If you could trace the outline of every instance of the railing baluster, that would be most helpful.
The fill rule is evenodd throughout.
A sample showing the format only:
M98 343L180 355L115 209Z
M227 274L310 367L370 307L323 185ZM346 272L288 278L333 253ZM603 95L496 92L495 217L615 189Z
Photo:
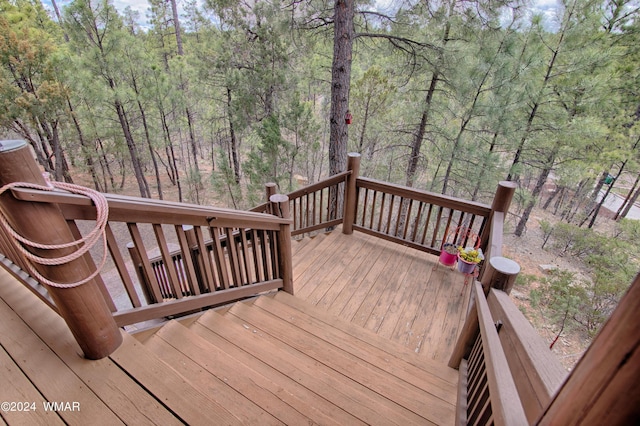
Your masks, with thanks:
M133 308L142 306L141 305L140 301L132 280L126 267L124 259L118 247L117 242L110 225L107 223L105 230L105 235L107 239L107 246L123 284Z
M181 225L175 225L176 234L178 238L178 242L183 255L182 257L183 267L185 271L185 277L190 289L191 294L198 295L201 293L196 274L196 269L193 260L191 249L189 246L187 236L185 230L185 226ZM193 229L193 227L189 225L188 229Z
M389 203L387 219L386 229L385 233L390 234L391 228L390 230L392 216L394 208L395 196L394 194L391 194L391 198Z
M164 261L164 271L168 289L173 297L180 299L183 297L182 290L176 272L176 267L174 263L169 249L166 240L161 224L154 224L153 228L163 261Z
M207 244L205 242L201 226L194 227L196 239L198 245L200 256L203 262L207 286L210 292L213 292L217 289L223 285L220 282L219 275L217 281L215 276L214 269L212 263L213 259L212 254L209 249Z
M279 264L277 254L278 253L277 246L277 237L275 231L269 231L269 237L270 257L271 255L270 263L272 268L273 274L272 272L272 277L279 277L280 275Z
M413 199L409 199L409 203L408 208L406 214L404 231L403 232L403 239L407 239L407 232L408 232L411 221L411 215L413 204Z
M146 250L139 230L137 224L133 223L127 223L128 228L132 239L134 247L133 248L138 256L142 266L142 270L144 271L152 298L152 303L160 303L163 299L158 282L155 276L155 273L148 258ZM141 283L141 285L145 285L145 283Z
M314 191L313 194L313 199L312 204L313 208L312 215L312 224L310 225L315 226L317 223L316 219L317 195L317 191Z
M429 204L429 207L427 215L425 222L423 233L421 241L421 245L425 246L425 242L428 234L428 230L430 227L431 218L433 206L433 204Z
M419 227L420 220L424 203L423 202L419 202L418 207L418 211L414 219L413 224L413 228L411 237L411 241L416 242L416 238Z
M222 247L221 240L221 234L219 228L215 227L211 227L209 228L213 243L212 249L213 247L212 253L214 261L220 281L221 288L227 289L230 288L230 281L228 273L227 262L224 248Z
M235 286L242 286L242 279L239 266L239 259L236 242L234 234L234 230L231 228L225 228L227 246L227 251L230 268L233 278L233 282Z

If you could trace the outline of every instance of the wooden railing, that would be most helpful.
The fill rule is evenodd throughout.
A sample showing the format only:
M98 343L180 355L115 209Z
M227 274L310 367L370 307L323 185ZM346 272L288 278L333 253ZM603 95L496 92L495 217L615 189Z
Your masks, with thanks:
M290 210L292 217L292 236L304 234L338 225L343 222L344 209L340 208L340 197L335 195L345 193L345 182L352 172L348 171L336 174L315 184L310 185L287 194L290 201ZM269 203L263 203L250 210L254 212L269 212ZM272 192L270 189L275 188L274 184L267 184L267 199Z
M480 331L475 340L468 361L462 361L460 367L460 388L456 424L481 425L494 424L498 426L509 425L524 425L528 424L505 354L498 335L497 326L493 319L482 290L480 283L475 282L474 291Z
M464 227L468 231L467 235L474 234L480 237L483 250L488 240L488 222L491 212L489 205L379 181L358 176L360 155L351 153L349 157L348 168L345 172L337 174L314 184L288 194L293 223L292 235L298 235L342 224L344 233L351 233L353 229L366 233L439 256L445 236L454 229ZM269 203L264 203L250 210L256 212L268 212ZM275 190L275 184L267 184L266 189L267 199ZM344 194L343 208L339 204L339 198L331 195L335 193ZM331 211L338 212L332 217Z
M291 239L287 232L291 220L270 215L112 195L106 195L109 205L109 221L105 231L111 261L120 279L109 280L110 290L103 292L117 325L121 326L158 318L181 314L202 308L226 303L266 291L283 287L287 273L281 269L283 253L282 241ZM85 221L95 220L95 209L90 200L83 197L59 192L45 192L28 189L13 189L13 195L17 200L57 204L74 234L79 235ZM128 245L138 283L133 277L121 249ZM148 248L157 248L160 254L156 257L149 256ZM120 282L119 287L113 288L114 282ZM170 246L179 247L171 251Z
M511 197L508 193L515 191L515 184L502 181L491 208L489 232L485 233L486 239L486 254L481 281L474 284L474 299L448 365L460 369L460 388L458 406L458 424L523 424L533 424L540 415L566 376L564 369L508 295L514 284L520 268L516 262L502 257L502 240L505 217ZM488 363L488 352L493 359ZM485 359L486 369L482 366Z
M491 209L486 205L415 189L359 177L356 182L357 188L357 208L353 229L360 231L423 251L439 255L446 235L455 228L464 227L479 236L484 234Z

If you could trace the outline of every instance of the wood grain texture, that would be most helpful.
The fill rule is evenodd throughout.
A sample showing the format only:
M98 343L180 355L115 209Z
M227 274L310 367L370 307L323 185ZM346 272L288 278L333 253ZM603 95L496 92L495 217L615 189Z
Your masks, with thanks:
M81 417L83 424L96 424L96 419L102 419L105 424L118 419L127 424L163 424L170 425L179 424L175 416L166 410L158 401L108 358L96 361L89 361L80 356L81 351L63 320L16 282L4 282L5 272L0 270L0 298L10 304L15 315L19 315L25 326L11 326L8 332L0 332L0 343L5 347L12 347L11 353L26 344L28 348L19 359L23 359L26 364L22 369L43 396L39 403L43 400L52 401L73 401L73 397L79 397L80 407L85 413L86 417ZM16 335L15 339L25 343L14 345L8 340L12 334ZM32 340L29 334L37 334L44 347ZM116 415L113 416L103 413L97 409L106 407ZM75 424L78 417L71 418L62 416L65 421ZM7 326L20 323L14 318L10 323L2 322ZM48 361L43 354L57 357L52 361ZM49 378L60 383L45 382ZM51 373L62 379L50 378ZM47 360L38 365L38 360ZM41 370L53 368L51 372Z
M562 384L568 374L554 354L549 350L547 342L543 341L529 322L511 300L507 294L499 290L491 289L487 300L493 319L503 324L499 334L500 340L503 347L528 419L531 424L538 418Z
M342 235L339 230L310 242L293 256L295 295L344 319L399 342L424 358L446 362L452 352L457 335L464 320L469 288L462 294L464 276L443 266L432 272L437 257L358 232L351 235Z

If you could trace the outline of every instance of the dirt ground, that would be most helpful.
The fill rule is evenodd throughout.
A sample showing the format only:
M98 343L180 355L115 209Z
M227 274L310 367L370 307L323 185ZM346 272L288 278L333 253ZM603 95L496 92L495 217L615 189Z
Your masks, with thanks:
M528 222L526 234L521 237L513 235L513 225L505 229L503 255L516 261L521 267L521 273L542 278L546 275L541 265L551 265L557 268L574 272L578 279L586 276L586 272L581 261L568 256L561 257L549 250L541 249L543 242L543 235L539 225L540 220L544 220L553 223L559 221L553 215L535 207ZM529 320L542 338L550 344L554 339L558 331L556 327L547 323L539 310L531 306L528 293L539 284L534 281L528 284L516 284L511 294L511 298ZM552 349L566 369L570 370L580 358L590 343L588 337L582 333L569 331L563 333ZM609 219L604 216L598 219L601 227L607 227Z

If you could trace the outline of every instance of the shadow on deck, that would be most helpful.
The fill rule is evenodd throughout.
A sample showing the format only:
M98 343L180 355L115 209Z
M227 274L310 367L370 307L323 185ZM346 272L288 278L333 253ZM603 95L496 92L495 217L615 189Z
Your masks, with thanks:
M339 229L329 234L320 234L313 238L306 238L293 244L293 274L295 295L331 314L372 331L381 336L401 344L423 357L446 363L450 356L460 329L464 322L469 299L470 285L464 286L464 275L441 265L433 270L439 259L435 256L358 232L345 236Z

